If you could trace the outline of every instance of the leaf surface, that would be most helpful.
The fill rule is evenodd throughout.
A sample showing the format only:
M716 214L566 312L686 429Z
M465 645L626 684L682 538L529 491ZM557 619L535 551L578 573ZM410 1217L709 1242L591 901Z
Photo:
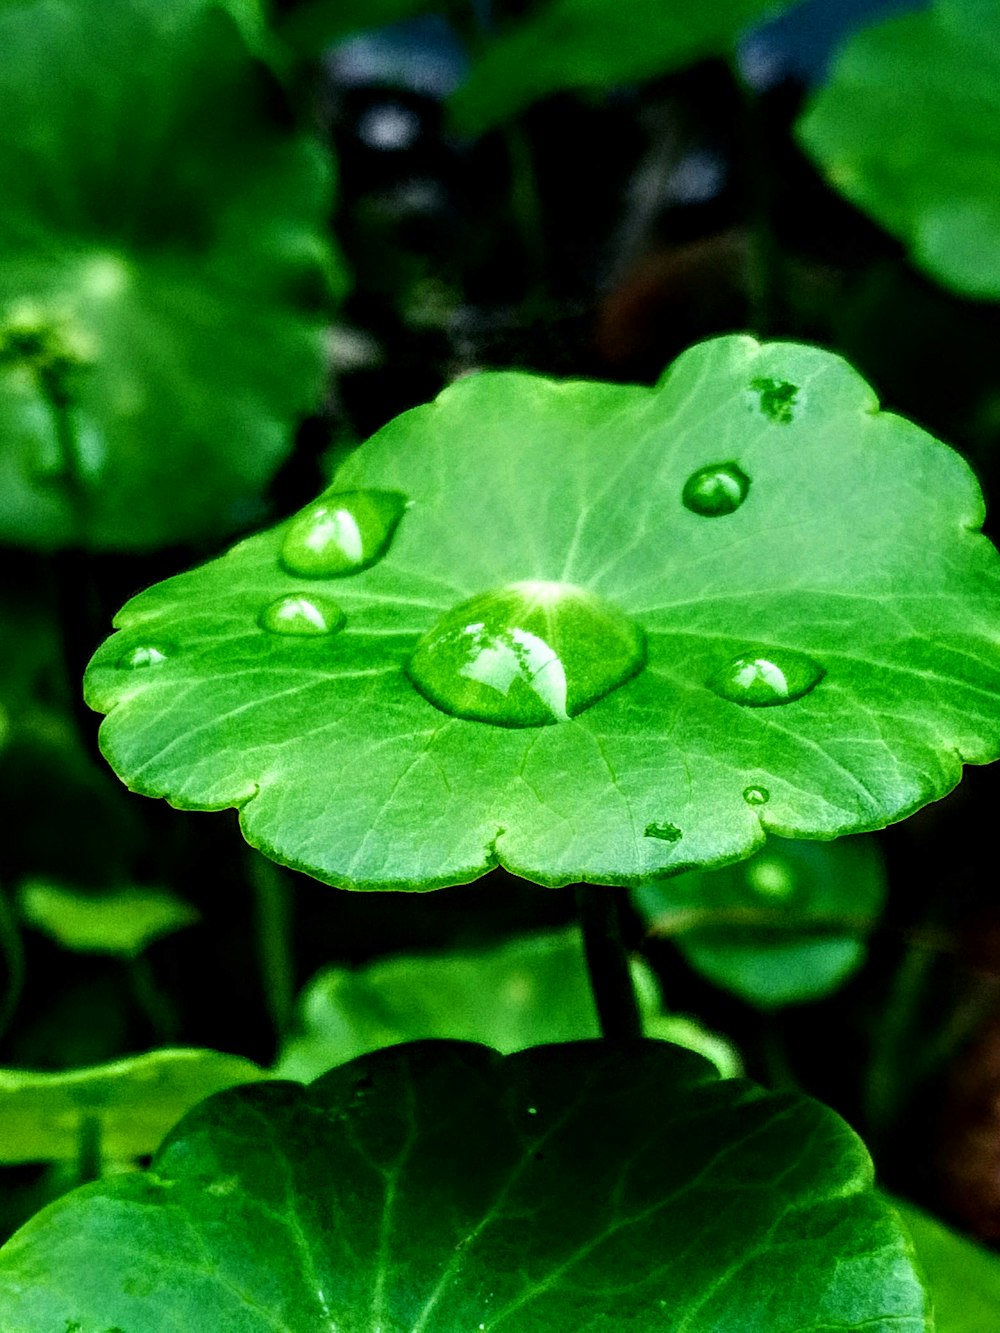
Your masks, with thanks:
M726 337L690 349L654 388L554 381L517 373L488 373L458 381L433 402L397 418L351 456L320 503L202 567L159 584L127 604L87 672L87 701L108 716L100 735L105 755L130 788L193 809L239 808L246 838L270 856L345 887L425 888L470 881L498 862L537 883L633 883L748 856L765 835L824 838L884 826L952 789L965 762L986 763L1000 751L1000 559L981 533L982 496L962 459L908 422L880 411L870 389L840 358L805 346ZM281 563L283 550L299 551L303 522L316 520L324 542L367 487L377 491L361 518L382 536L398 495L407 501L385 551L354 574L298 576ZM687 480L714 464L738 465L750 486L737 508L707 516L682 501ZM406 672L422 642L465 708L510 710L510 726L458 717L429 701ZM496 590L494 625L470 619L464 667L456 607ZM646 653L634 674L605 679L632 625ZM715 490L699 485L699 505L729 505L733 478ZM500 625L519 596L528 610L525 630ZM293 618L285 633L266 629L276 606ZM551 725L521 725L543 702Z
M155 0L34 0L0 10L0 100L5 108L0 133L0 250L0 537L46 549L80 542L103 547L150 548L171 541L218 537L247 521L288 448L297 419L318 403L324 375L322 307L339 280L323 233L330 200L329 168L317 140L284 127L274 111L278 95L244 45L233 19L207 0L162 4ZM254 5L237 7L244 26L252 22Z
M46 880L30 879L20 886L18 898L21 915L28 922L67 949L80 952L135 957L154 941L198 920L195 909L174 895L162 890L134 887L98 894L76 890Z
M945 285L969 297L1000 299L1000 13L995 0L939 0L928 9L892 18L856 34L840 54L827 85L819 91L798 127L799 138L836 188L906 244L916 264Z
M354 1333L595 1333L599 1330L819 1333L833 1329L923 1330L925 1302L896 1213L871 1189L871 1164L859 1140L831 1111L795 1094L771 1094L742 1080L717 1081L701 1057L649 1041L617 1052L598 1042L545 1047L506 1057L465 1043L417 1043L361 1058L308 1087L278 1082L225 1092L198 1107L167 1139L148 1174L108 1180L68 1195L35 1217L0 1251L0 1301L7 1333L78 1324L82 1333L114 1326L151 1333L202 1327Z
M933 1304L935 1333L979 1333L1000 1325L1000 1256L946 1226L930 1214L901 1199L893 1198L891 1202L903 1219L915 1245L917 1261L924 1275Z
M652 933L671 937L691 964L708 979L765 1009L821 998L839 986L865 960L865 938L878 922L887 890L879 853L871 838L857 837L822 844L774 839L748 860L713 871L696 871L641 887L636 899Z
M704 6L665 3L642 5L641 12L612 0L549 0L490 44L474 66L469 78L451 103L460 127L471 132L479 132L513 115L537 99L564 89L604 88L649 79L708 56L730 54L740 36L752 23L786 8L791 0L719 0Z

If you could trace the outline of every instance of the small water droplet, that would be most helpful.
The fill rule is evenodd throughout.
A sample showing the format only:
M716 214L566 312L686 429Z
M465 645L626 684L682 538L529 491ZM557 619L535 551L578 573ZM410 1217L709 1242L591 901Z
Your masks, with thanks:
M700 516L711 517L731 514L742 505L749 491L750 479L737 464L731 462L709 465L698 470L689 477L682 490L682 502L687 509Z
M743 792L743 799L749 804L753 806L766 804L770 798L770 794L767 788L756 786L747 786Z
M571 584L528 580L483 593L450 609L421 639L407 668L412 683L431 703L453 716L511 727L539 726L571 719L640 672L646 659L643 634L619 609L593 593Z
M766 377L758 377L750 382L753 403L763 415L772 421L781 424L788 424L793 420L797 410L798 387L788 382Z
M533 1106L529 1106L527 1109L527 1113L530 1115L537 1115L537 1107Z
M762 856L758 858L753 858L746 864L746 874L749 885L756 892L763 896L778 899L784 899L790 897L796 889L796 879L791 867L787 862L774 857Z
M300 577L324 578L352 575L372 565L384 554L406 507L406 499L400 492L363 490L327 494L301 511L289 524L283 540L279 559L286 570Z
M812 690L825 675L825 669L805 654L786 649L774 650L762 648L751 650L727 663L708 683L711 689L728 701L745 706L764 707L786 704L801 698Z
M165 661L169 656L169 650L166 646L149 643L135 646L118 658L116 665L122 669L133 669L146 668L158 665Z
M683 837L682 832L674 823L664 822L654 822L646 825L644 832L644 836L672 843L679 841Z
M270 603L260 614L258 622L261 628L270 632L290 636L315 636L331 634L341 629L346 621L346 616L340 607L330 599L298 593L284 596Z

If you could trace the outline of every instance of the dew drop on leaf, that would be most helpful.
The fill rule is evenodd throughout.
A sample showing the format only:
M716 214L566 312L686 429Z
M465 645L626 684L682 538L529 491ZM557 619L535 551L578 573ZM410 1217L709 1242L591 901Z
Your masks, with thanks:
M511 727L540 726L569 720L636 675L645 664L645 642L641 631L617 607L581 587L556 582L526 580L483 593L448 610L420 641L407 667L410 680L424 697L443 711L457 717Z
M775 899L786 899L794 893L797 886L794 871L788 862L775 857L765 856L750 860L746 866L746 877L751 888L762 896Z
M328 494L303 509L290 523L284 537L280 554L281 565L289 572L300 577L325 578L352 575L375 563L385 552L406 507L406 499L401 493L392 491L364 490Z
M163 644L156 644L148 643L134 646L117 659L116 666L122 669L131 669L146 668L156 666L168 659L169 649Z
M689 477L682 490L682 502L687 509L700 516L713 517L731 514L742 505L749 491L750 479L736 463L721 463L703 467Z
M258 622L261 628L273 633L292 636L314 636L333 634L344 626L346 619L344 612L334 601L326 598L301 594L290 594L273 601L261 612Z
M708 684L720 697L737 704L756 707L776 706L798 700L811 691L825 675L825 669L807 655L786 649L776 650L753 650L730 661L709 680Z
M767 377L759 377L750 381L751 401L765 417L778 424L789 424L796 416L798 390L797 385Z
M681 830L674 823L664 822L654 822L646 825L644 832L644 836L671 843L679 841L683 835Z
M743 791L743 798L749 805L753 806L766 804L770 798L770 794L767 788L752 785L747 787Z

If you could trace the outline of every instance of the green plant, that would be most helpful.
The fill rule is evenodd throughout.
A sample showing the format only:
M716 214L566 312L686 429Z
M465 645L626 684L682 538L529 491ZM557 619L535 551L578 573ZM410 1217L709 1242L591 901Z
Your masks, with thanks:
M7 991L0 1019L20 1044L0 1078L0 1159L11 1173L39 1161L0 1252L0 1326L11 1333L171 1329L419 1331L930 1329L983 1327L996 1307L997 1261L973 1250L982 1312L954 1295L964 1242L876 1187L872 1156L847 1120L797 1087L778 1024L784 1009L833 995L877 941L891 884L874 833L949 795L967 766L1000 758L1000 560L986 535L980 482L963 457L880 401L845 358L802 339L727 332L691 344L650 386L481 368L381 424L361 445L343 422L326 459L307 467L299 418L324 419L324 328L349 288L322 225L335 170L308 120L311 56L361 23L356 5L318 0L266 16L253 3L11 0L0 6L9 115L0 136L0 174L13 202L0 231L0 460L13 481L0 503L0 531L31 551L1 610L13 650L0 670L11 790L26 772L62 797L77 846L68 864L27 840L0 908ZM729 50L764 4L718 6L702 32L671 4L643 31L619 4L558 0L496 37L450 6L476 55L453 120L477 133L554 90L611 88ZM960 265L929 258L920 208L888 217L875 149L845 185L830 128L852 66L847 59L797 131L836 182L914 247L917 261L967 294L992 295L986 260L963 232ZM899 966L872 1045L865 1126L877 1159L907 1097L907 1040L952 1058L969 1024L915 1037L922 983L912 955ZM357 950L313 978L296 1007L295 903L318 880ZM521 125L501 135L528 272L545 262L543 205ZM198 1007L223 999L256 951L263 985L240 1055L224 1055ZM90 733L72 709L78 668L106 630L100 611L137 584L85 671L104 758L129 790L207 819L126 800L86 753ZM671 997L685 967L746 1002L749 1079L736 1036ZM72 977L40 1036L17 1025L43 946ZM378 275L380 298L427 325L427 275L415 259ZM512 927L490 925L476 881L493 874L506 901L532 883ZM380 230L342 221L363 292ZM889 30L914 36L983 8L954 0ZM104 566L95 553L153 551L180 540L201 563L179 574L174 553ZM220 979L201 991L190 959L204 929ZM134 1055L122 995L154 1048ZM778 251L756 207L755 263ZM53 1030L65 1044L50 1068L36 1056ZM435 954L417 921L448 922ZM533 318L553 296L529 289L522 306ZM436 6L386 3L380 21ZM786 258L750 294L780 289ZM68 165L81 106L90 131ZM237 809L245 846L220 813ZM67 50L89 51L71 79ZM152 86L154 115L135 115Z

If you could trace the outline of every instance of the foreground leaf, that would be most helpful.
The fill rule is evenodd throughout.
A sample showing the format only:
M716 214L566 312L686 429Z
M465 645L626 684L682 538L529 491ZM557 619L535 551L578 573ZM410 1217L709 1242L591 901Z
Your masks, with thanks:
M822 844L771 839L765 848L746 861L714 871L689 873L638 889L636 899L652 933L672 938L690 963L707 978L765 1009L819 998L838 987L865 959L865 938L877 924L886 894L885 878L877 847L872 840L860 836Z
M360 30L378 28L401 20L426 10L441 9L442 5L431 0L301 0L279 21L278 32L281 40L299 54L314 58L320 56L334 43Z
M702 6L666 3L644 5L640 14L617 0L550 0L486 48L465 85L453 98L453 108L461 128L477 133L505 119L539 98L563 89L603 88L649 79L708 56L731 54L740 35L755 21L788 7L790 0L718 0Z
M288 448L296 420L318 403L324 378L322 297L333 276L324 231L330 196L329 168L318 140L285 129L271 111L275 94L248 52L231 17L206 0L62 0L30 0L0 10L0 101L5 109L0 128L0 251L0 538L47 548L80 543L140 549L196 537L215 539L245 521ZM254 5L236 6L245 28L253 22Z
M245 836L269 856L346 887L429 887L471 880L498 862L538 883L633 883L750 854L767 833L823 838L882 826L947 793L959 780L962 761L989 762L1000 751L1000 559L980 533L982 499L969 469L956 454L878 406L866 384L839 358L807 347L728 336L690 349L654 388L563 382L514 373L474 375L388 425L344 463L331 493L280 527L243 542L221 559L156 586L129 603L87 672L87 701L103 713L102 750L131 788L187 808L240 807Z
M288 1042L275 1071L277 1076L306 1081L359 1055L400 1042L425 1038L448 1038L478 1041L506 1054L534 1045L600 1036L579 930L574 929L514 939L494 949L381 959L359 969L327 968L311 981L301 1001L300 1033ZM655 979L644 963L633 962L633 977L643 1012L648 1018L659 1011L659 994Z
M1000 11L994 0L939 0L925 11L899 16L855 34L839 57L828 84L818 94L799 126L799 138L836 188L907 244L916 263L948 287L968 296L1000 300Z
M1000 1255L958 1234L927 1213L905 1201L893 1198L891 1202L903 1219L915 1245L916 1257L926 1281L933 1305L935 1333L980 1333L1000 1326Z
M147 1175L122 1177L82 1189L42 1211L0 1251L0 1301L7 1333L27 1333L76 1321L87 1330L115 1325L148 1333L191 1328L286 1329L369 1333L378 1328L420 1333L578 1333L601 1329L797 1333L843 1328L923 1330L925 1302L897 1216L871 1189L871 1164L859 1140L831 1111L795 1094L770 1094L744 1081L716 1081L702 1059L659 1042L616 1051L599 1042L538 1048L504 1058L479 1045L420 1042L356 1060L305 1088L279 1082L225 1093L204 1103L168 1137Z
M51 1073L16 1069L0 1070L0 1163L71 1160L77 1158L86 1121L92 1123L103 1155L113 1159L130 1160L153 1152L169 1128L200 1101L218 1090L261 1078L262 1069L242 1057L197 1049L164 1049L93 1067Z

